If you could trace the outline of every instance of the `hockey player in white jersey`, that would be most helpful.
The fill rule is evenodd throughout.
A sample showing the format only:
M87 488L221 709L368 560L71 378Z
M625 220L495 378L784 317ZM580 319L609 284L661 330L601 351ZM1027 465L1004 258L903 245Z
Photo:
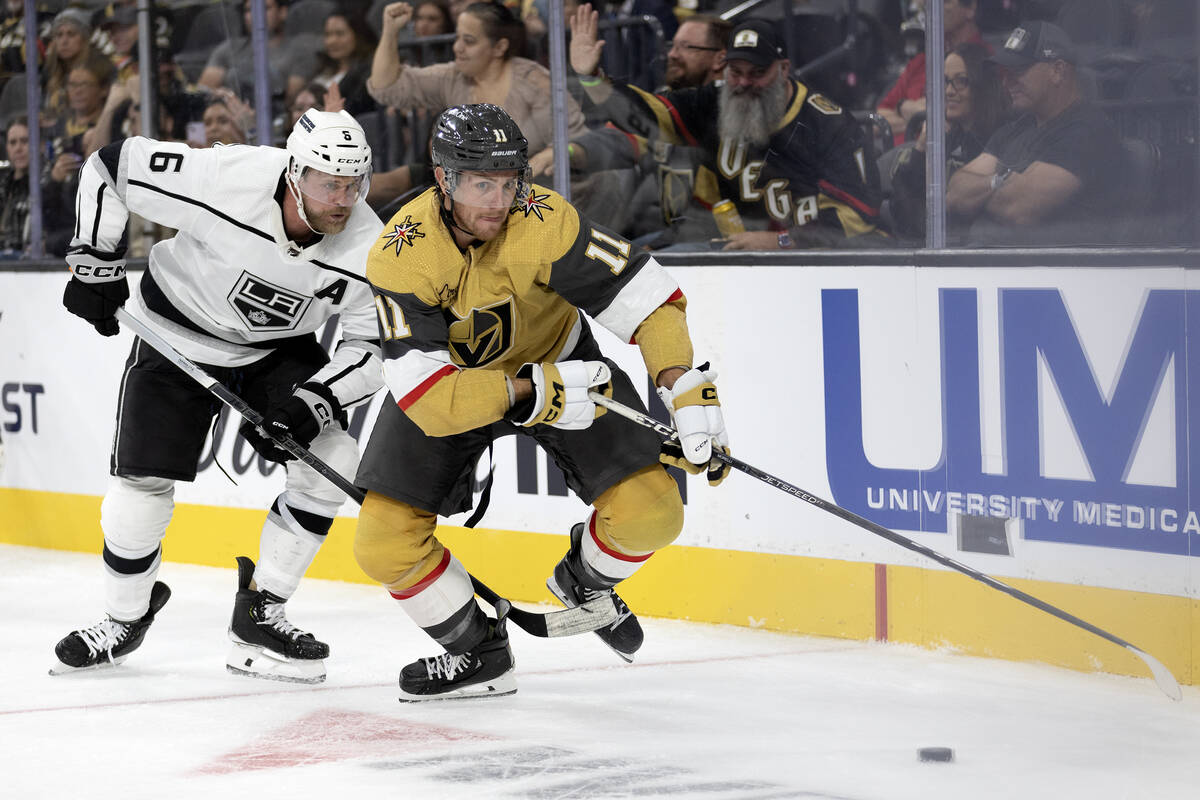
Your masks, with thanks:
M287 434L343 474L354 474L359 451L346 430L346 410L369 399L382 384L375 305L365 274L366 255L382 229L381 221L365 202L372 157L362 129L349 114L310 110L301 117L284 148L239 146L200 149L137 137L106 146L89 158L81 171L76 232L66 258L72 272L63 304L106 336L118 333L115 310L129 300L136 314L187 358L199 364L265 416L263 427ZM56 645L56 672L117 664L136 648L171 592L157 577L176 480L193 481L206 433L221 404L139 338L135 340L121 381L108 489L101 505L107 617L98 624L68 634ZM234 643L226 665L233 672L304 682L323 681L329 646L289 623L284 609L323 541L345 495L304 464L288 461L285 490L274 501L261 532L259 563L238 557L239 587L229 634ZM125 275L125 233L130 211L179 232L151 249L148 268L131 298ZM282 463L293 458L247 424L241 432L263 456ZM344 336L331 359L314 335L336 313Z

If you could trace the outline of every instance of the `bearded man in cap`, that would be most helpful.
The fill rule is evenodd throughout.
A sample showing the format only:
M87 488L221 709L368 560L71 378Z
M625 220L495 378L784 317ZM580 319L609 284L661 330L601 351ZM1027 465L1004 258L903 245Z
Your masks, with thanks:
M604 42L597 37L598 14L586 3L573 15L570 60L590 103L599 105L614 125L654 146L692 147L699 155L679 221L679 239L692 241L720 236L725 250L763 250L821 246L870 246L867 239L883 239L877 228L880 197L877 168L868 155L866 134L854 118L833 101L790 77L791 65L774 22L750 19L734 28L727 50L723 82L653 95L603 75L598 67ZM726 201L733 203L746 230L720 232L710 210Z

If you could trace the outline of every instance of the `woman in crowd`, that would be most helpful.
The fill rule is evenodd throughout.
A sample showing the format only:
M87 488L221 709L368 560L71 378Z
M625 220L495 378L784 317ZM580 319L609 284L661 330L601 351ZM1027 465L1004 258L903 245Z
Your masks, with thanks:
M330 14L324 21L324 49L317 53L318 69L312 81L327 89L335 83L344 102L344 109L354 116L376 110L378 106L367 92L366 82L371 69L372 55L376 46L375 36L360 17L338 9Z
M48 135L50 143L49 170L43 181L44 226L46 233L46 249L49 255L65 255L66 246L72 236L75 220L74 203L80 167L88 153L89 133L99 122L116 70L107 58L95 56L69 72L66 84L67 110L55 119Z
M6 161L0 163L0 258L16 258L23 254L28 245L29 189L29 129L27 119L22 115L11 122L5 134Z
M77 8L67 8L59 13L54 19L51 30L51 40L45 60L42 109L52 118L57 117L65 112L68 106L67 87L69 72L93 59L105 57L93 50L89 41L92 31L89 13Z
M383 9L383 32L375 54L367 89L377 101L405 111L416 108L439 110L458 104L489 102L500 106L514 119L527 139L531 155L544 150L552 144L550 77L547 69L519 55L524 35L523 25L506 6L493 1L471 3L457 19L454 62L422 67L406 66L401 63L395 44L399 32L413 15L413 7L407 2L391 3ZM584 121L578 105L571 99L568 111L568 134L574 136L584 133Z
M447 0L422 0L415 4L411 22L399 33L399 44L401 51L401 58L405 63L417 66L429 65L452 59L450 45L446 43L430 44L417 41L429 37L455 33L455 17Z
M986 60L989 54L985 46L972 42L956 46L945 59L946 179L955 171L978 156L991 135L1010 116L1010 100L998 68ZM890 207L894 231L902 239L923 240L925 235L926 197L926 125L922 124L915 145L899 149L891 168L892 193Z

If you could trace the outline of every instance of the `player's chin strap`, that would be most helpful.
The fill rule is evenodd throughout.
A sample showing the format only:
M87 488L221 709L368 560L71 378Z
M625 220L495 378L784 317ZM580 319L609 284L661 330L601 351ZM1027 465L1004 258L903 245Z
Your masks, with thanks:
M289 167L288 173L285 177L285 182L295 201L298 214L301 219L308 228L315 234L322 235L322 232L313 227L308 220L305 212L302 193L296 183L292 180Z
M325 478L361 506L366 494L306 448L287 435L280 435L262 426L263 417L217 380L177 351L166 340L120 306L115 313L116 318L131 329L147 343L231 409L256 426L257 430ZM589 632L613 624L619 615L611 598L602 597L576 607L548 613L529 612L518 609L472 575L471 579L475 592L500 613L503 607L509 606L508 619L528 633L542 637L557 637Z
M1158 687L1170 698L1177 701L1182 699L1181 689L1173 674L1156 658L1130 643L1042 600L978 571L908 538L739 460L715 447L711 456L735 469L905 548L920 554L1063 620L1129 650L1148 666ZM587 396L596 404L652 430L667 440L677 438L677 430L594 390Z
M447 226L458 229L469 236L474 240L479 240L478 235L460 223L454 213L454 207L455 201L453 195L459 174L446 172L447 185L449 192L443 192L439 184L437 188L443 198L448 201L449 207L444 203L439 205L440 215Z

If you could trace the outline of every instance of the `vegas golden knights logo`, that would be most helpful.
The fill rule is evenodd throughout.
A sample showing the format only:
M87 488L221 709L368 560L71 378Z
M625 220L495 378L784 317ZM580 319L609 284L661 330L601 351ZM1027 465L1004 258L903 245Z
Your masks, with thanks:
M514 319L512 298L510 297L494 305L481 309L472 309L466 318L457 318L449 324L449 348L454 362L468 368L483 366L500 358L510 349L512 343Z

